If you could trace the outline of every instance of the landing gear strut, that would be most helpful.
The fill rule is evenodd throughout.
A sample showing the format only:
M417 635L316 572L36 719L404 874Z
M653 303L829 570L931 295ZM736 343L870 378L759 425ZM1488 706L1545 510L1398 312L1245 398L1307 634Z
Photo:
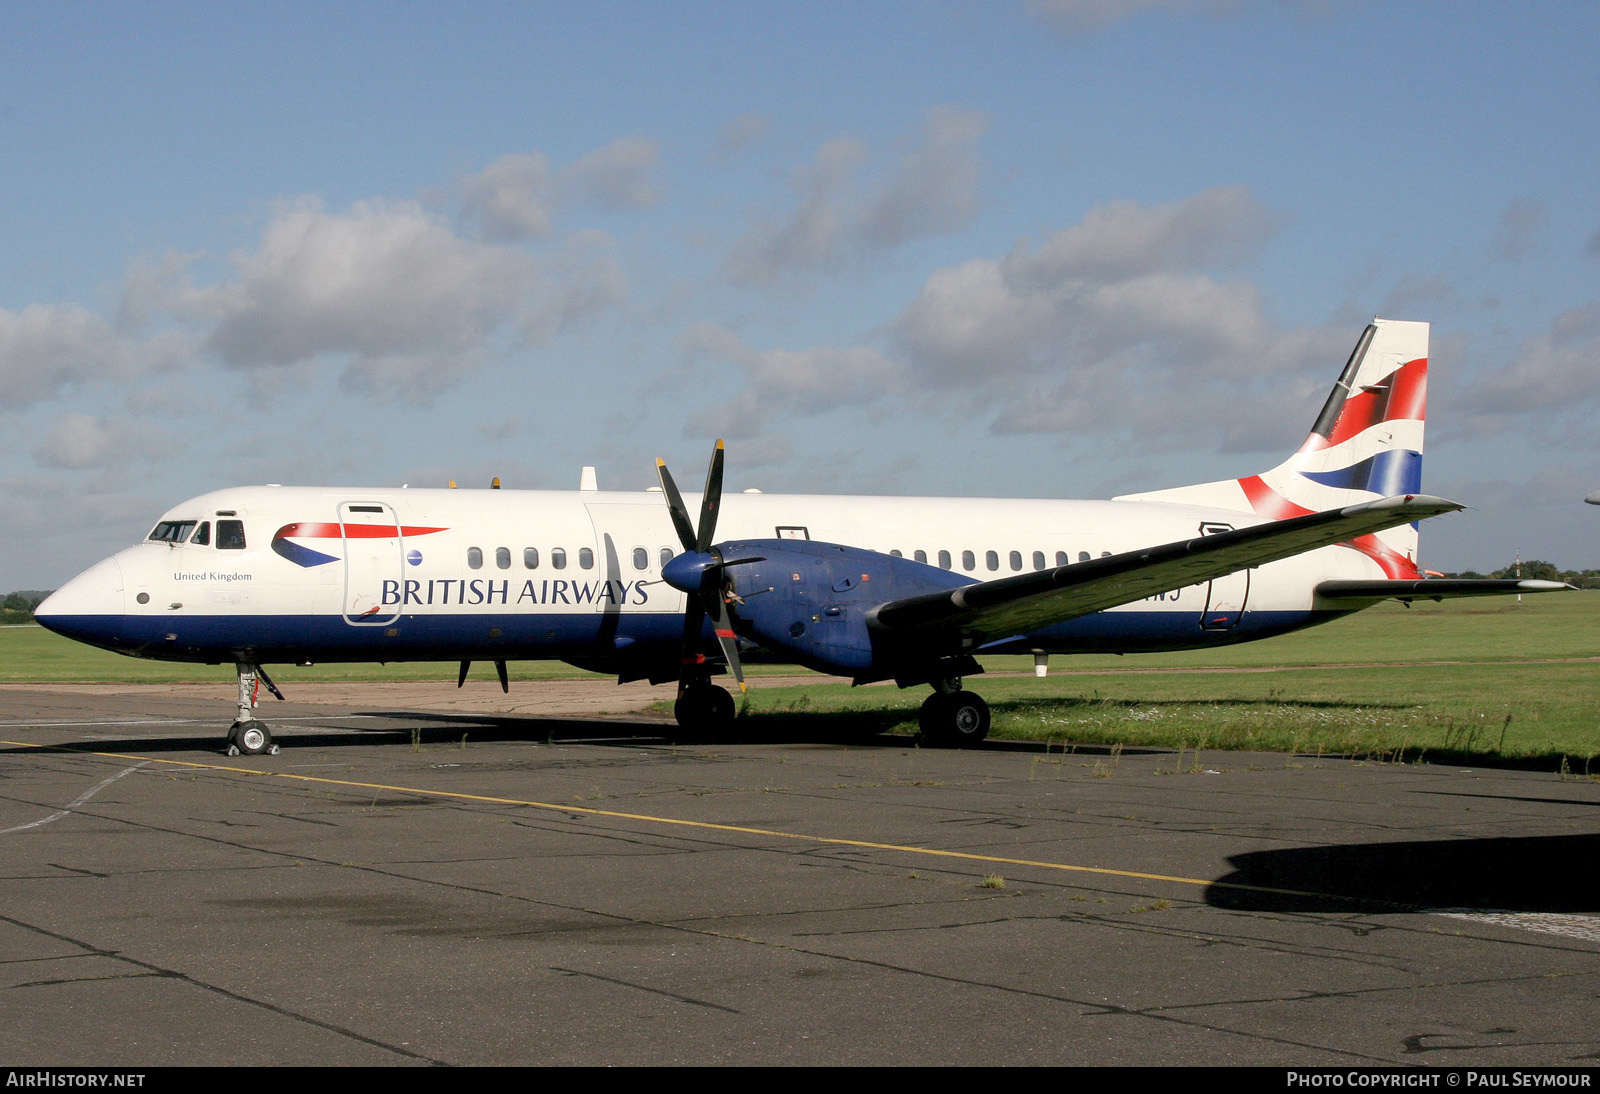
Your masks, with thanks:
M990 728L990 710L985 701L977 694L961 689L961 679L957 677L935 683L937 691L924 702L919 715L922 742L933 747L975 747L985 738Z
M735 701L727 690L702 679L688 681L681 691L674 708L675 719L681 728L694 734L711 737L725 736L732 728L736 715Z
M253 714L262 682L280 701L284 697L260 666L254 663L236 662L238 682L238 707L236 719L229 731L227 752L229 756L246 755L279 754L280 748L273 741L269 727L255 718Z

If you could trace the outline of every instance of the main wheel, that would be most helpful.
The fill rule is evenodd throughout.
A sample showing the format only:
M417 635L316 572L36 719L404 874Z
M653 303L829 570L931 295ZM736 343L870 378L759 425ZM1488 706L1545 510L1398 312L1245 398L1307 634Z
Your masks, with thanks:
M731 694L724 688L708 684L699 684L687 688L675 704L674 713L679 726L690 733L707 736L720 736L731 730L736 716L736 706Z
M919 716L922 742L935 747L974 747L987 736L991 721L989 708L982 697L965 690L947 694L936 692L925 701Z
M229 742L241 755L259 755L271 753L273 746L270 731L266 725L258 721L252 720L235 724L230 733Z

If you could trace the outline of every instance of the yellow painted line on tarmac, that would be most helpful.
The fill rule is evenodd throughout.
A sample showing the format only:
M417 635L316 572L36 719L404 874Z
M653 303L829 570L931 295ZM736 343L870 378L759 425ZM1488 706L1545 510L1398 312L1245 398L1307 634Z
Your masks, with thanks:
M518 807L744 835L991 864L1015 866L1280 895L1324 899L1352 899L1330 894L1092 866L809 834L547 802L331 778L154 757L97 752L65 746L0 740L0 746L59 749L77 754L124 761L141 760L151 763L253 777L264 777L355 789L396 792L426 797Z

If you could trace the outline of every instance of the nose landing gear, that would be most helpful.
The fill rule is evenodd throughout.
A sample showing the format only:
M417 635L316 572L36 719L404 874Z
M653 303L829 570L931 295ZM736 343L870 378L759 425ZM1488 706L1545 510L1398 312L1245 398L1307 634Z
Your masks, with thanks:
M263 683L280 702L284 697L260 665L237 661L238 695L237 717L229 731L226 754L230 756L249 755L277 755L281 749L273 741L269 727L255 718L253 712L258 700L260 687Z

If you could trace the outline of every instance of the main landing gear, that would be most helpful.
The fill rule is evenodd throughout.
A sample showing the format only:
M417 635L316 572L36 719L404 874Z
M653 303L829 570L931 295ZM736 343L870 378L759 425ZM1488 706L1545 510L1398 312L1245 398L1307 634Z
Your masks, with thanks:
M281 749L273 741L269 727L256 719L253 714L259 695L260 686L264 683L274 696L282 701L283 695L261 667L255 663L237 662L236 666L238 681L238 714L229 732L226 751L228 756L249 755L277 755Z
M675 719L681 728L696 735L715 738L727 735L732 729L736 715L735 701L728 691L704 678L687 681L681 689L674 707Z
M990 711L986 702L975 693L961 689L961 677L952 677L935 683L936 691L924 702L919 715L920 736L923 743L933 747L975 747L985 738L990 728Z

